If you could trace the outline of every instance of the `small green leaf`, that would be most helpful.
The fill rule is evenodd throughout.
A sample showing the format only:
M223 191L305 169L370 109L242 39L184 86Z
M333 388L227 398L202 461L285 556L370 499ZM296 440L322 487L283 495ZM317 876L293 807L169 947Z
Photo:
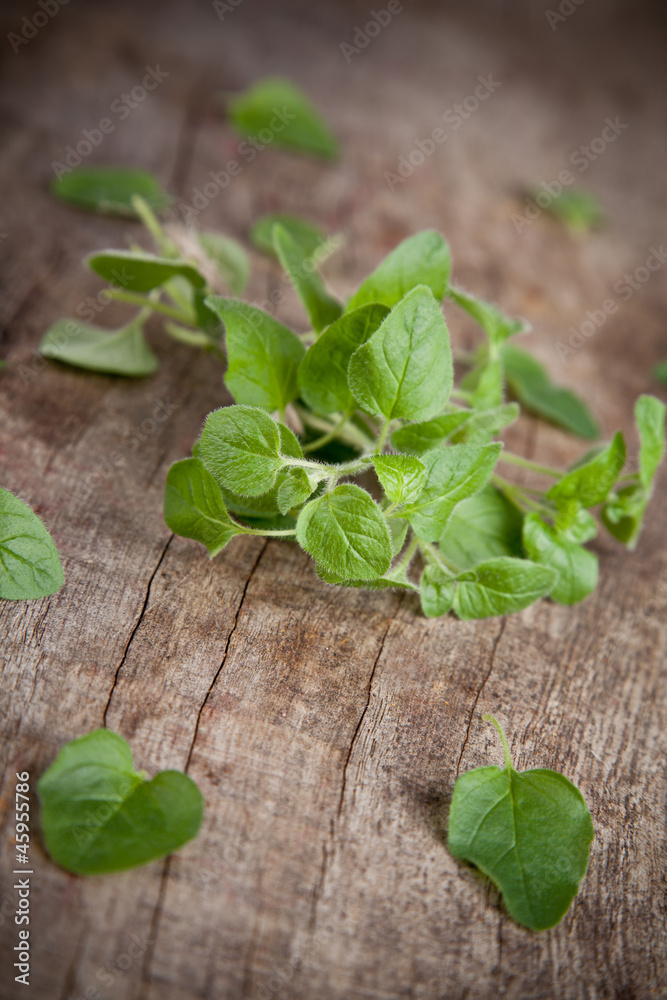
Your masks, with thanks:
M463 290L450 286L448 293L451 298L473 318L477 321L488 336L490 344L494 347L498 347L511 337L531 329L529 324L524 320L507 317L495 306L471 295Z
M383 415L388 419L401 418L419 420L431 418L444 409L452 388L453 366L448 332L440 307L427 287L421 286L412 290L392 310L375 333L353 353L348 369L348 383L359 404L370 413Z
M649 499L645 489L637 482L633 482L611 494L601 510L601 519L610 534L630 549L635 548L641 532L644 516Z
M579 462L560 480L547 493L548 498L556 501L559 506L563 501L578 500L583 507L589 508L597 505L605 500L625 462L625 443L622 435L619 431L607 447L594 451L590 456L586 456Z
M595 555L579 545L560 536L535 513L530 513L525 518L523 532L523 542L526 553L532 561L552 568L557 575L550 593L551 598L561 604L570 605L578 603L588 596L597 587L598 573L598 561Z
M600 225L604 220L604 212L597 198L589 192L579 189L565 189L558 195L552 197L547 206L547 211L562 222L573 232L586 232ZM543 192L537 191L537 195Z
M273 489L278 473L285 464L280 452L281 444L279 426L264 410L244 405L236 405L218 409L208 415L199 445L197 453L207 469L222 486L242 496L259 497Z
M357 348L368 340L389 313L387 307L377 304L370 304L345 314L330 325L307 351L300 365L298 376L301 395L312 409L323 414L352 411L357 405L348 385L347 372L350 359Z
M492 475L502 447L499 443L485 446L463 445L454 445L441 449L436 449L421 456L421 460L427 469L427 483L418 499L401 509L401 515L409 521L415 532L423 541L432 542L440 538L454 509L458 503L483 489Z
M168 527L180 536L197 540L206 546L212 558L235 536L241 533L237 526L233 524L227 512L220 488L214 478L196 458L182 460L172 465L167 475L164 503L164 518Z
M276 501L279 512L284 515L294 508L300 506L308 500L317 487L318 483L322 477L308 475L303 468L290 468L280 472L278 478L278 487Z
M55 862L68 871L81 875L98 875L133 868L172 853L197 835L202 822L204 803L200 790L187 775L176 771L163 771L150 781L135 772L130 748L122 736L101 728L65 745L54 762L38 781L37 790L41 806L41 823L46 849Z
M369 303L378 302L392 308L417 286L426 285L438 301L442 300L447 289L451 266L451 259L448 245L441 235L433 230L426 230L409 237L399 244L365 280L348 304L348 311Z
M184 261L158 257L144 252L107 250L89 255L85 260L89 267L113 286L136 292L147 292L162 285L169 280L177 276L184 278L195 288L204 288L206 284L205 279L194 266Z
M408 579L404 567L398 567L394 570L388 571L384 576L371 580L357 580L345 579L327 570L321 566L316 566L318 577L328 584L344 587L377 591L389 589L408 590L418 593L418 588Z
M280 263L292 282L296 291L304 306L314 330L319 332L332 323L341 315L342 305L327 292L323 282L314 266L312 257L304 257L300 246L283 226L275 225L273 232L274 245Z
M298 396L297 371L305 350L298 337L264 311L238 300L209 296L205 303L225 322L228 363L225 383L236 401L248 405L262 407L270 412L277 410L283 411L286 405Z
M352 484L343 484L307 504L303 509L297 522L297 541L322 567L346 580L373 580L384 575L389 568L392 557L391 541L387 523L379 507L364 489Z
M392 551L393 556L398 555L402 548L405 542L409 528L409 523L401 517L391 517L388 521L388 525L391 537Z
M136 217L137 214L132 204L132 196L137 195L143 198L154 211L158 212L168 207L171 199L163 190L157 177L145 171L126 168L82 167L71 170L52 182L51 189L53 193L63 200L84 208L102 213Z
M494 487L488 486L479 493L463 501L456 506L439 541L440 549L451 562L463 570L471 569L479 563L495 557L506 556L519 557L523 554L522 543L522 514Z
M471 418L472 411L461 410L456 412L445 414L434 418L428 421L408 424L393 432L391 436L391 443L397 450L418 456L444 443L452 437L460 426Z
M487 560L477 565L464 576L459 576L453 604L453 608L458 617L463 620L477 619L508 614L522 610L551 591L556 580L556 573L551 568L533 563L527 560L508 557L501 557Z
M159 361L144 339L142 320L135 320L126 326L116 330L108 330L95 326L84 324L71 319L58 321L47 330L39 346L40 353L45 357L76 367L103 373L134 377L144 377L155 373L159 367Z
M554 524L558 537L578 544L582 544L594 538L598 530L598 524L595 518L581 504L578 500L571 500L562 504L557 513Z
M453 443L487 443L504 429L516 421L520 414L520 406L516 403L511 403L474 411L460 428L452 434L451 439Z
M426 617L439 617L448 613L452 606L456 590L456 584L452 577L447 575L437 566L433 564L427 564L423 572L420 583L420 599L422 609Z
M264 146L272 144L326 158L335 158L338 153L338 146L335 138L329 128L303 91L290 81L282 78L274 77L260 80L245 92L229 101L228 112L231 123L240 134L254 138Z
M259 250L277 259L277 254L273 239L273 229L275 225L279 225L288 232L292 239L298 246L303 257L311 257L321 250L328 240L325 234L318 228L300 217L288 214L278 213L261 217L252 227L249 236L251 243Z
M536 931L545 930L559 923L567 911L586 872L590 847L594 834L590 813L579 790L563 775L548 769L534 769L519 773L513 767L504 736L493 717L483 716L498 727L505 748L506 766L502 770L496 766L479 767L460 776L455 784L449 817L448 846L453 856L475 865L498 886L511 917L524 926Z
M640 439L639 466L639 476L642 486L647 490L651 489L656 472L664 457L665 451L665 425L666 409L665 404L652 395L641 395L637 401L635 408L635 417Z
M667 360L663 360L656 365L653 370L653 375L655 379L666 384L667 384Z
M423 489L427 475L426 467L417 458L400 455L378 455L373 458L375 471L388 499L393 503L398 504L408 503L417 500Z
M241 245L235 239L213 232L203 232L198 234L198 240L207 257L214 264L226 285L235 296L240 296L246 287L250 274L250 262L247 254Z
M0 600L33 600L56 593L63 585L63 573L57 549L48 531L36 514L24 503L4 489L0 487Z
M505 344L502 349L502 358L509 387L521 404L528 410L582 438L594 440L600 436L600 431L598 426L584 402L571 391L555 386L551 381L545 368L533 357L512 344Z

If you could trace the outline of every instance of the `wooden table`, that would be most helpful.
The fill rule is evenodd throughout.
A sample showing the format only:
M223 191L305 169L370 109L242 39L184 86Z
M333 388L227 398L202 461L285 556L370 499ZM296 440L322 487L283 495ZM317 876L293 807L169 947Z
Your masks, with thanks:
M635 460L632 405L640 391L659 392L650 367L666 354L664 268L624 300L612 285L639 267L666 236L664 12L656 5L583 5L553 28L532 4L409 5L347 63L341 48L370 19L368 4L245 1L219 17L211 3L72 1L15 52L6 37L39 9L27 4L3 9L2 272L0 353L10 365L0 376L2 483L34 507L51 530L63 558L66 582L61 594L38 602L2 604L2 900L12 902L13 772L28 768L34 783L65 741L104 724L128 738L139 769L186 768L206 796L202 834L174 857L122 875L85 879L68 876L44 857L34 817L31 989L13 984L11 907L2 931L2 997L123 1000L282 1000L554 998L561 1000L640 1000L667 995L665 915L665 513L664 474L636 552L601 537L593 546L601 562L600 589L576 609L543 601L517 616L474 623L424 619L411 596L328 589L295 545L238 538L213 562L199 546L170 534L161 517L165 470L188 452L208 411L228 401L219 364L165 338L156 322L149 336L163 364L154 379L132 381L93 375L41 360L35 349L45 328L100 291L100 283L80 265L84 253L142 238L136 224L79 213L49 196L52 167L106 117L115 125L84 162L137 165L154 170L185 205L236 152L238 141L214 106L216 91L239 89L263 74L288 73L308 90L341 138L343 157L331 165L268 148L199 212L200 223L245 239L251 222L269 210L297 211L347 240L325 269L329 282L345 295L399 239L424 227L437 227L451 240L457 281L534 323L528 342L559 380L586 394L608 434L620 426ZM502 756L483 711L505 723L518 767L553 766L580 785L596 830L588 876L561 926L533 935L507 917L495 891L443 847L447 808L456 774ZM524 186L551 182L565 168L601 198L609 217L602 232L577 239L545 215L517 228ZM393 192L385 179L478 85L479 76L494 80L493 92ZM579 456L583 444L526 416L507 438L516 450L558 464ZM620 307L579 349L563 356L557 347L610 295ZM582 171L569 156L600 135L607 117L628 126ZM255 254L250 297L260 301L281 282L276 266ZM167 76L130 109L121 95L140 85L149 67ZM304 330L303 314L290 293L280 306L282 320ZM458 346L472 344L472 330L451 310L451 333ZM126 312L106 304L97 321L110 326Z

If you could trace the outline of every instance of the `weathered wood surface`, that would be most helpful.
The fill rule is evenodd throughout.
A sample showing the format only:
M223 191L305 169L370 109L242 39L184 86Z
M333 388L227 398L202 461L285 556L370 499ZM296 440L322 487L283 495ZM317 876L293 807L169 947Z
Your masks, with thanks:
M57 539L67 577L62 593L45 601L2 605L2 898L12 900L11 809L15 769L39 776L63 742L104 723L130 739L139 768L187 768L207 799L202 835L174 858L131 873L88 880L70 877L49 863L33 837L33 979L29 990L13 984L14 926L3 922L1 997L214 1000L341 1000L535 998L643 1000L667 994L665 914L665 478L636 553L602 540L599 592L574 610L544 602L513 618L476 623L423 619L411 597L331 590L317 580L310 561L292 545L249 538L237 540L213 563L195 544L170 536L160 516L163 482L168 464L187 453L206 413L226 399L218 367L191 351L153 337L163 367L153 380L132 382L81 373L38 360L33 351L45 327L100 289L79 263L84 253L138 234L132 224L89 216L54 203L46 190L51 168L152 65L169 72L164 82L108 136L87 162L127 162L152 168L185 201L236 151L237 139L211 109L210 95L272 72L288 72L309 89L342 138L344 157L332 167L268 149L201 213L201 223L244 237L251 222L265 210L296 210L347 236L347 249L328 264L329 280L346 293L400 237L429 225L451 239L459 281L534 321L531 345L560 378L588 394L607 431L629 429L635 395L656 389L648 370L666 350L664 271L656 273L573 355L560 359L555 345L665 238L664 42L658 6L585 4L552 33L541 8L478 4L467 10L412 4L348 66L339 49L369 17L367 5L244 2L221 22L209 3L68 4L16 55L5 38L32 6L3 9L2 279L0 353L11 365L0 377L2 482L36 508ZM447 805L457 773L501 756L481 713L492 710L507 727L517 764L558 768L581 786L597 830L588 876L561 926L541 935L528 934L505 915L495 893L449 856L442 842ZM598 136L607 115L630 125L578 180L597 190L611 217L605 232L577 241L543 217L518 234L510 220L521 185L555 178L574 149ZM382 176L440 123L443 112L474 91L480 73L502 84L395 193ZM580 445L530 419L511 435L515 447L558 463L577 456ZM251 293L260 301L278 282L276 270L257 256ZM302 322L291 294L280 307L284 321ZM467 344L469 330L452 314L454 339ZM117 313L107 306L99 322L112 324Z

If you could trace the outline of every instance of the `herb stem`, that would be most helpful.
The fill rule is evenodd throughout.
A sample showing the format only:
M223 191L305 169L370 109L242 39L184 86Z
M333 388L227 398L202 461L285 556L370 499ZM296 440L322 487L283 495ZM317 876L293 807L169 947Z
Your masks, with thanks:
M502 743L507 771L509 772L514 770L510 751L506 737L501 727L495 718L491 715L485 712L482 716L483 720L492 723L498 732Z
M371 438L366 435L352 424L346 426L341 428L338 432L338 437L344 442L361 451L365 452L374 445ZM316 416L304 407L294 404L294 407L302 422L312 427L317 430L327 433L333 428L334 424L320 417Z
M456 576L462 571L447 559L431 544L423 541L419 541L419 546L423 553L429 557L448 575Z
M405 568L409 565L416 552L419 542L417 537L414 535L403 557L396 567L396 569Z
M314 451L327 444L336 437L347 422L350 416L349 412L346 412L336 424L328 431L314 440L304 445L302 449L305 454Z
M131 199L132 206L139 217L152 236L160 250L165 256L174 257L178 256L178 252L176 246L166 235L161 224L145 199L140 196L135 194Z
M452 397L457 398L469 403L473 402L473 393L467 391L462 389L454 388L449 395Z
M244 534L271 537L279 537L292 536L296 535L296 529L253 529L237 523L239 522L235 522Z
M503 450L500 455L499 461L504 462L525 468L540 474L559 479L565 474L562 470L558 470L551 467L539 464L508 451Z
M147 297L129 291L111 290L108 292L110 298L125 303L147 308L160 313L189 326L191 321L189 317L181 311L173 308L159 301L154 301Z
M379 436L377 440L376 450L379 454L383 451L389 431L391 422L391 418L387 417L385 421Z

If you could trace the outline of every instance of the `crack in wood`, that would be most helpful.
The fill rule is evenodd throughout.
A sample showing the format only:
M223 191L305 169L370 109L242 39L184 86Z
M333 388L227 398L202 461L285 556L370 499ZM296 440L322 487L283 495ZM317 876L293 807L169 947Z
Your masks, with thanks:
M140 626L144 617L149 601L152 583L165 557L168 548L175 535L172 533L169 537L163 549L159 559L149 579L143 604L141 611L129 637L120 662L115 672L113 682L103 714L103 725L106 729L108 711L116 688L121 670L126 661L129 649Z
M491 654L489 668L481 683L474 700L469 717L465 736L460 754L457 762L456 777L458 778L463 755L468 742L472 723L475 711L480 697L490 677L494 665L496 653L500 642L504 634L507 623L507 618L503 618L500 629L494 643Z
M89 934L89 926L85 923L77 940L72 958L67 968L63 982L62 990L59 996L59 1000L67 1000L74 992L78 973L85 944Z

